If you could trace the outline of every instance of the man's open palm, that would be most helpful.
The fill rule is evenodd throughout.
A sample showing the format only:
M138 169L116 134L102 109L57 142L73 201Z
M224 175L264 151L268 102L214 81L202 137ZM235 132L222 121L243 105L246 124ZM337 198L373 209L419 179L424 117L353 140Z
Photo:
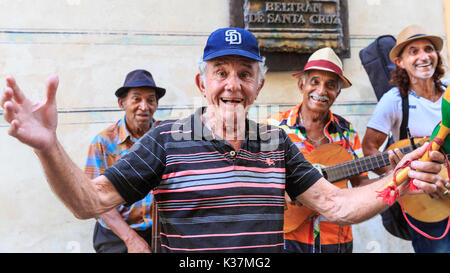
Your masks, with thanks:
M1 105L4 110L4 118L10 125L8 132L11 136L15 137L22 142L38 150L46 149L53 145L56 139L57 118L56 95L59 80L56 74L48 77L46 86L47 90L46 95L46 99L42 102L34 103L29 100L20 89L13 77L6 77L6 84L7 86L1 99Z

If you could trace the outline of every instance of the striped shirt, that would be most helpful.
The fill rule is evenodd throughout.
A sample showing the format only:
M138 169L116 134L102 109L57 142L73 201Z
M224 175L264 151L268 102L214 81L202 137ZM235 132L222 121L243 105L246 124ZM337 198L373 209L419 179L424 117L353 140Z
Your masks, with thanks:
M283 130L246 120L247 133L240 149L236 152L228 142L214 136L201 120L201 115L204 109L200 108L196 113L182 120L163 122L148 132L131 148L129 153L103 173L127 202L138 200L154 189L155 198L160 210L162 252L283 252L283 228L284 194L285 189L293 199L305 191L321 177L320 173L308 163Z
M352 252L352 242L353 240L351 226L340 226L331 223L317 213L296 230L289 233L285 234L286 244L286 251L291 252ZM345 148L349 153L353 155L352 149L358 157L363 157L362 149L359 136L351 123L340 116L329 111L329 115L330 119L324 127L324 133L330 143L338 144ZM273 115L265 121L268 124L278 126L284 130L302 153L307 154L316 148L306 139L306 130L299 120L299 113L302 103L289 110ZM352 147L351 149L344 139L344 135ZM337 130L336 126L340 126L342 134ZM368 173L364 173L359 176L364 177Z
M103 173L107 168L111 166L119 159L128 152L129 148L138 140L132 136L127 130L124 116L122 119L111 125L96 135L89 146L87 158L84 171L87 176L92 179ZM146 230L152 226L151 213L150 209L153 198L153 195L149 193L143 198L135 202L128 206L121 205L117 209L123 218L132 229L139 230ZM108 228L108 226L99 218L96 219L103 227ZM152 124L156 123L154 120Z

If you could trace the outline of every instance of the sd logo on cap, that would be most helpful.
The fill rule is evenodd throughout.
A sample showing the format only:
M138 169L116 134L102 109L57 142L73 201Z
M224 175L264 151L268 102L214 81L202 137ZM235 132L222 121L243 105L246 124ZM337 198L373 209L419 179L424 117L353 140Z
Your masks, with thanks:
M259 49L257 40L254 35L250 32L244 29L238 28L222 28L215 31L210 35L204 48L203 61L205 61L222 56L229 55L237 55L242 56L256 60L262 62Z

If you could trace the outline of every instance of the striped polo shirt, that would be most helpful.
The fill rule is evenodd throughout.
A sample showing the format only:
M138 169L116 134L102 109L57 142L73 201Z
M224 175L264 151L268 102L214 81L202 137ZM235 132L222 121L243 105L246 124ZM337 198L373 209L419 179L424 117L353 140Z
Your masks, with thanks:
M284 195L285 189L292 198L304 192L322 176L303 156L284 131L276 127L258 124L246 119L246 133L241 148L236 152L227 141L213 135L200 119L205 108L200 108L196 113L184 119L173 121L164 121L150 130L130 149L128 153L103 173L111 182L127 203L132 203L140 199L153 189L155 199L160 209L161 233L161 247L163 252L283 252L283 227Z

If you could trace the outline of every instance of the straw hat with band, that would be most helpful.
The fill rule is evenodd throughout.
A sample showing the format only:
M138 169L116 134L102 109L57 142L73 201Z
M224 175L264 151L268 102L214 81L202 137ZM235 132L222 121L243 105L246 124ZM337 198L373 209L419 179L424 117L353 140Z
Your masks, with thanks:
M309 58L303 70L299 72L293 74L293 76L297 77L309 70L319 70L331 72L335 73L343 82L342 88L347 88L352 85L350 81L344 76L342 67L342 63L339 58L331 48L325 47L314 52Z
M401 31L397 38L396 45L391 49L389 57L392 62L394 62L394 59L400 55L406 45L416 40L423 39L428 39L435 47L436 51L440 52L443 47L443 39L438 36L432 35L427 35L423 28L417 25L410 25Z

